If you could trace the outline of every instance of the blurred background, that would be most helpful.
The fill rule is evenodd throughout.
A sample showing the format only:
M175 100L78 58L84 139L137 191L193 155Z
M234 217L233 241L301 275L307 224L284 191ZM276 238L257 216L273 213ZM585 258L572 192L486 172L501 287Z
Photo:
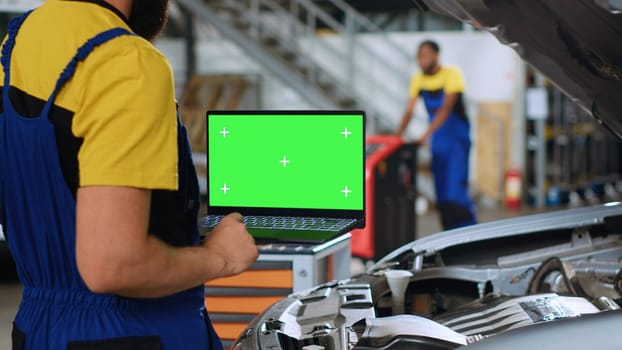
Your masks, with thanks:
M205 111L212 109L361 109L367 112L367 135L395 134L407 101L410 78L418 70L415 54L418 44L426 38L440 43L442 64L459 66L466 79L466 106L471 125L470 190L477 205L480 222L539 212L619 200L622 194L622 144L544 77L524 63L512 49L499 43L492 35L473 26L428 11L418 1L330 0L171 0L169 21L164 34L154 43L168 59L174 72L177 96L183 118L189 130L201 186L205 190ZM419 148L412 169L417 180L408 211L417 216L413 239L440 231L429 164L430 156L427 148ZM9 348L7 332L18 303L20 290L6 245L0 233L0 348ZM35 0L0 0L0 34L4 35L9 18L44 2ZM427 129L428 117L420 102L406 134L405 140L415 140Z

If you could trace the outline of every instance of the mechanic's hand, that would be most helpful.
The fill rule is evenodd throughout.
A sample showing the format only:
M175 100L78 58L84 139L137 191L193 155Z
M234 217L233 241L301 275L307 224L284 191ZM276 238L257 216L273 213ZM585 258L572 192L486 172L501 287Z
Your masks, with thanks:
M216 254L222 258L224 262L224 271L222 271L223 277L239 274L249 268L257 259L259 254L253 238L248 232L245 225L241 214L237 213L233 213L224 217L218 225L207 236L203 244L203 246L209 249L212 254Z
M426 134L423 135L423 136L415 141L415 145L416 144L423 147L427 146L429 141L429 136Z

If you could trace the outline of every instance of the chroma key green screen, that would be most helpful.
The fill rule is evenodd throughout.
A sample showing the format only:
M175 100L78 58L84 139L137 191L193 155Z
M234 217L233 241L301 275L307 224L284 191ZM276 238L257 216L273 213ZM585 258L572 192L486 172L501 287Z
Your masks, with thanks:
M209 115L208 130L209 206L275 208L363 210L364 203L363 190L364 182L364 119L362 115L328 114L315 115L309 114L275 114Z

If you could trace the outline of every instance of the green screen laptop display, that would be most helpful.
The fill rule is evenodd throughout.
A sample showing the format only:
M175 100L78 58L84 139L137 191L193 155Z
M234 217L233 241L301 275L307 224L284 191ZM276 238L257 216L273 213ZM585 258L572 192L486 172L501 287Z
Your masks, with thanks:
M244 214L272 214L277 213L302 214L306 212L327 214L331 216L345 215L355 217L361 216L364 208L364 115L359 112L208 112L207 120L208 160L208 214L225 214L230 210L245 208Z

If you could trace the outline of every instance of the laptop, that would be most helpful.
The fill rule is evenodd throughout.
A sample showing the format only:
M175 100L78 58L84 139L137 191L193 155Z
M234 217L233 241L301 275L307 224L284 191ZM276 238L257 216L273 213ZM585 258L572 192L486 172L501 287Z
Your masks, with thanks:
M202 219L203 230L208 232L215 227L223 216L232 212L241 212L248 230L258 243L318 243L329 240L356 228L364 228L365 206L364 166L365 115L363 111L207 111L207 216Z

